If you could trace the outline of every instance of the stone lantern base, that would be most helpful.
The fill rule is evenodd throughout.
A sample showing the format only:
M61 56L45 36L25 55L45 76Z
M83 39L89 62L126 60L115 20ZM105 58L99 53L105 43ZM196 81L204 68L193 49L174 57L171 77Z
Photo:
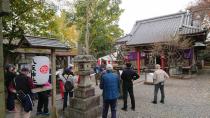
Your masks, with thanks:
M75 97L70 100L70 106L69 111L70 111L68 116L70 116L70 118L96 118L101 115L102 110L102 106L100 106L100 97L99 95L95 95L95 89L93 87L89 87L87 88L76 88L75 91Z
M74 96L71 100L70 98L70 108L67 110L70 112L66 113L68 117L73 118L96 118L100 116L102 111L102 108L100 104L100 97L99 95L95 95L95 88L90 86L92 85L91 84L89 78L90 78L91 64L92 62L96 62L96 59L91 55L78 55L74 58L74 62L77 63L78 67L78 74L80 78L80 81L77 88L74 91Z

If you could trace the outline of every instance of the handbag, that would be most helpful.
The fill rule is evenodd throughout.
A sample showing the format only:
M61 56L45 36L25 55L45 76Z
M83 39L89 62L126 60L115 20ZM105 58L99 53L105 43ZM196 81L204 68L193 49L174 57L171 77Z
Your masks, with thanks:
M26 94L21 90L17 91L16 92L16 96L18 100L22 103L23 102L25 97L26 97Z

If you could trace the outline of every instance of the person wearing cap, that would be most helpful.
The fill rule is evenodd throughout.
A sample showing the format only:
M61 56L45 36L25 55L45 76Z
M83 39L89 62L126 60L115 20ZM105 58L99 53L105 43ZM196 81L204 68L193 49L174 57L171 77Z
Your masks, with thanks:
M153 77L154 87L155 85L154 90L154 100L152 102L153 104L157 104L157 96L159 88L161 92L161 98L160 102L163 104L164 104L164 100L165 96L164 91L164 86L165 80L169 78L169 76L165 71L161 69L159 64L157 64L155 65L156 71L154 73Z
M103 91L103 109L102 118L107 118L107 117L109 106L111 107L111 118L116 118L116 107L117 99L119 96L120 87L119 76L117 74L113 73L113 66L111 64L107 64L106 67L106 73L103 74L101 78L100 86L100 89L104 90Z
M124 104L123 108L121 108L122 110L127 111L127 101L128 93L129 93L131 101L131 108L134 112L135 108L135 100L133 90L133 81L137 79L138 77L139 79L139 75L132 69L132 67L131 63L127 62L129 63L126 63L126 67L123 71L121 75L121 77L123 84L122 83L123 97Z

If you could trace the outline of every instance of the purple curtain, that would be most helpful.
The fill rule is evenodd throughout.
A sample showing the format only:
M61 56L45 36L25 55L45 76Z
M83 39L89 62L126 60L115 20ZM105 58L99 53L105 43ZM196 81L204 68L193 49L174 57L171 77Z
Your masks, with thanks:
M137 52L129 52L128 57L129 60L132 61L137 60ZM141 58L144 58L145 57L145 53L143 52L141 52Z
M132 61L137 59L137 52L129 52L128 56L128 60Z
M192 49L185 49L184 51L184 55L183 55L185 59L192 59L192 55L193 51Z

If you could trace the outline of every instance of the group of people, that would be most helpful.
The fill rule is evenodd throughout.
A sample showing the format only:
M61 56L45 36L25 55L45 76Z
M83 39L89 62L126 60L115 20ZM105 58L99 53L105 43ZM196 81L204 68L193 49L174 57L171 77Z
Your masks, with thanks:
M5 84L7 96L6 97L6 107L8 112L14 113L14 118L29 118L34 105L33 101L38 98L37 110L36 115L42 115L46 116L50 115L48 107L49 103L50 90L40 91L36 93L32 93L32 89L37 88L41 88L45 86L51 86L50 80L49 76L49 80L46 84L40 85L35 85L33 81L34 81L30 76L30 72L29 68L25 67L22 67L19 72L17 71L15 66L11 64L9 64L5 66ZM74 80L74 74L72 71L72 67L68 67L62 70L62 72L58 74L59 78L64 84L64 89L63 108L64 111L67 106L68 96L71 97L73 96ZM67 85L70 81L70 85L69 84ZM69 86L72 86L72 87L69 88Z
M139 76L132 68L132 64L130 63L126 63L126 68L125 68L120 76L117 74L113 72L113 67L111 64L107 64L106 67L106 72L101 75L100 82L100 87L103 91L102 96L103 94L103 109L102 118L107 118L109 107L111 107L111 118L116 118L116 111L117 99L119 98L120 88L120 77L122 81L123 101L124 103L122 108L121 109L125 111L127 111L127 100L128 94L130 95L131 103L131 110L135 111L135 99L133 91L133 81L139 78ZM164 91L164 84L165 80L169 78L168 74L163 70L161 69L159 64L158 64L155 66L156 70L154 73L154 83L155 87L154 94L154 99L152 102L152 103L157 104L157 95L159 88L161 92L161 100L160 102L164 104L164 100L165 96Z
M111 64L107 64L104 69L96 68L95 71L98 71L99 75L98 75L97 79L100 79L100 87L103 91L102 95L103 97L103 111L102 118L107 118L109 107L111 107L111 118L116 118L116 110L117 100L119 97L121 88L120 81L122 81L122 87L123 99L124 103L121 109L127 112L127 98L129 93L131 101L131 110L135 111L135 99L133 89L133 81L139 78L139 76L133 69L131 63L126 63L126 68L123 70L121 75L116 74L113 70L113 66ZM32 101L33 95L32 90L35 86L32 79L28 76L29 72L29 69L25 67L21 68L21 69L18 75L14 65L9 64L5 68L5 84L7 92L7 102L6 107L9 112L15 112L15 118L20 118L20 114L23 110L23 118L29 118L33 107L33 103ZM59 78L63 82L64 86L63 107L63 112L67 106L68 97L73 97L73 92L75 80L73 70L72 72L72 67L68 67L58 74ZM161 92L161 103L164 103L165 94L164 93L164 84L165 80L169 78L168 74L160 68L160 65L156 64L156 70L154 73L154 83L155 87L154 92L154 99L151 103L157 104L157 95L159 88ZM48 105L50 93L50 91L43 91L37 93L38 99L37 111L37 115L49 115ZM22 99L21 96L28 96ZM40 86L35 85L39 88ZM46 83L49 84L51 83Z
M28 76L29 72L29 69L25 67L21 68L20 72L18 73L17 74L16 69L14 65L13 65L10 64L5 67L5 84L7 93L6 106L6 107L9 112L13 112L15 113L14 116L15 118L28 118L30 117L30 113L32 109L33 105L32 98L32 94L31 90L35 87L34 86L32 79ZM21 112L23 112L23 116L21 117Z

